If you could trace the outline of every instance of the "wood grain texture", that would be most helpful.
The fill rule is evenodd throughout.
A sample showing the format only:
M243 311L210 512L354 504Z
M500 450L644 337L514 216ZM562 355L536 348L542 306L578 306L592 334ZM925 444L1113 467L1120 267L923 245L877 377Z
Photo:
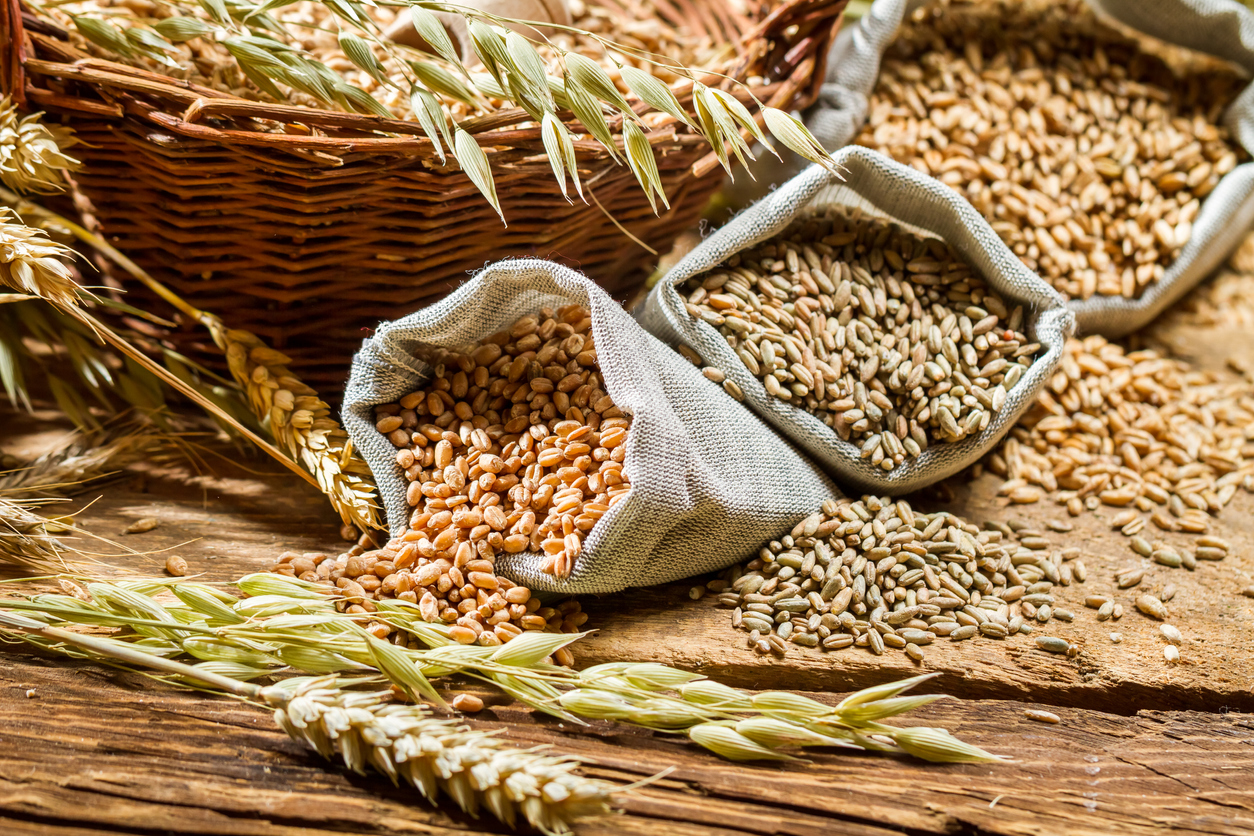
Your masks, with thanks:
M976 744L1016 758L1006 765L939 766L872 756L817 754L811 762L772 767L737 766L709 757L688 744L606 725L578 731L512 706L492 706L473 721L522 744L549 744L597 762L588 772L624 783L672 768L658 783L622 796L623 815L579 827L580 834L859 834L976 832L997 834L1155 832L1167 826L1186 833L1254 834L1254 720L1244 715L1146 711L1132 718L1059 708L1063 723L1054 727L1025 719L1019 702L940 703L910 719L944 725ZM327 833L406 834L498 833L499 825L431 809L412 792L332 768L276 730L267 712L234 702L157 686L141 677L46 660L17 650L0 661L0 832L53 834L124 833L235 834L242 836L320 836Z
M1098 624L1080 601L1088 592L1109 591L1114 570L1143 561L1099 518L1081 517L1069 534L1048 534L1057 547L1078 546L1089 569L1089 581L1058 591L1078 618L1046 629L1084 646L1075 660L1043 654L1029 640L941 642L928 648L924 668L942 673L933 687L973 701L942 702L905 720L938 724L1015 762L980 766L937 766L899 759L819 753L812 762L760 767L728 764L674 739L608 725L574 729L497 701L472 721L524 744L546 744L596 761L587 771L625 784L673 768L663 779L621 797L623 814L579 827L582 836L674 834L678 836L956 834L1152 834L1168 829L1201 834L1254 834L1254 716L1254 644L1254 601L1236 594L1254 578L1254 500L1243 493L1214 526L1235 547L1226 561L1201 564L1196 572L1151 567L1147 587L1176 584L1171 620L1185 635L1180 666L1166 665L1156 623L1132 611L1130 593L1118 596L1129 612L1117 623ZM173 689L145 678L47 658L16 645L0 653L0 834L55 836L182 834L261 836L322 836L326 834L480 834L504 832L498 824L434 809L408 791L331 767L281 734L263 710ZM83 540L79 547L108 554L94 572L158 574L172 547L205 579L225 581L266 568L282 550L338 550L338 526L320 496L264 461L216 447L210 474L183 467L140 467L75 499L80 524L101 540ZM757 658L710 599L691 601L684 583L584 601L599 632L576 651L581 664L620 659L655 660L708 673L735 685L840 692L917 671L904 655L794 650L782 661ZM974 520L1019 518L1039 525L1066 515L1052 504L1004 509L995 497L996 479L986 477L958 487L951 503L920 496L917 507L944 507ZM49 412L28 416L0 411L0 451L31 454L62 444L66 430ZM1251 335L1182 328L1171 333L1175 350L1213 368L1222 368L1226 350L1254 350ZM1064 719L1058 727L1024 719L1024 704L1047 704ZM127 525L149 515L163 521L152 533L124 535Z

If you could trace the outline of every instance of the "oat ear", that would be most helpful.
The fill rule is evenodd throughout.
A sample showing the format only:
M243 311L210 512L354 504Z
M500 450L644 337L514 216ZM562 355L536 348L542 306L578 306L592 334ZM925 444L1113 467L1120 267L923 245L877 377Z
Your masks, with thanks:
M669 202L663 190L663 186L652 149L644 132L633 121L624 121L623 128L626 155L630 168L646 194L655 213L658 211L655 197L660 198L664 206L669 209Z
M410 6L410 17L415 31L436 53L440 57L455 67L462 68L459 50L450 37L448 32L435 14L420 5L415 4Z
M454 144L453 153L459 164L476 187L490 203L504 222L504 216L498 199L494 180L486 154L471 135L457 126L454 130Z
M762 110L767 128L773 136L786 146L807 160L819 164L839 177L839 171L833 162L830 155L812 135L802 122L794 116L776 108L764 107Z

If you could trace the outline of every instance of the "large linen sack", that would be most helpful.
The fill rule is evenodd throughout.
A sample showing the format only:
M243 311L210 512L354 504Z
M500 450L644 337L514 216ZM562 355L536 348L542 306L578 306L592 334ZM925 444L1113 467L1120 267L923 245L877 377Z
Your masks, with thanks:
M1073 318L1058 293L1022 264L967 201L942 183L869 149L851 145L831 155L842 174L841 178L815 164L718 230L666 274L645 300L637 316L646 329L671 345L685 344L697 352L705 364L723 371L742 390L745 403L816 459L845 487L895 494L911 492L944 478L975 462L1001 438L1033 400L1058 364L1066 337L1073 331ZM833 205L857 207L870 214L892 219L911 231L945 240L1008 305L1025 305L1028 336L1043 346L1039 356L1008 393L1004 404L983 430L955 443L936 442L887 472L862 456L858 445L841 439L833 429L811 413L771 396L712 325L691 316L676 288L690 278L714 268L733 255L777 235L807 211Z
M1236 249L1254 221L1254 163L1244 163L1231 170L1203 200L1188 242L1160 280L1149 285L1138 299L1099 295L1069 302L1080 331L1116 338L1141 329L1217 268ZM815 105L805 115L807 126L827 149L839 148L853 141L867 118L869 97L877 81L882 56L909 15L927 3L922 0L875 0L862 20L841 30L829 56L827 80ZM1234 0L1088 0L1091 6L1127 26L1165 42L1229 60L1254 76L1254 13ZM1252 84L1227 108L1223 120L1235 143L1254 153L1254 88Z

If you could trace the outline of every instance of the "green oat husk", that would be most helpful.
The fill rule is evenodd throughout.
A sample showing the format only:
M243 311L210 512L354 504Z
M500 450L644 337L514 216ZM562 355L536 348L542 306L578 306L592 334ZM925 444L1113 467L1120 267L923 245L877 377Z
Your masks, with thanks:
M940 697L900 697L901 693L932 678L928 674L859 692L835 707L791 692L747 692L721 685L694 674L657 664L610 663L577 672L550 664L548 656L581 636L525 633L500 647L460 645L448 638L446 624L424 622L416 607L397 601L381 601L366 620L393 629L391 640L379 639L365 630L362 617L336 611L335 594L313 584L269 574L247 576L235 584L248 597L238 600L210 586L162 580L88 584L90 603L62 595L5 600L2 605L43 619L123 628L116 638L166 642L203 660L240 661L239 651L250 651L250 661L261 674L310 660L318 672L359 673L373 671L406 692L432 698L431 679L459 673L489 682L531 707L569 721L608 720L684 736L722 756L749 759L760 747L790 757L789 749L811 746L834 746L941 759L994 761L1000 758L957 740L943 730L932 730L928 736L884 724L883 720ZM711 731L711 724L730 728L755 744L737 749L728 733ZM201 638L210 637L224 649L217 657ZM156 599L169 589L177 600L158 603ZM774 722L743 724L748 719Z

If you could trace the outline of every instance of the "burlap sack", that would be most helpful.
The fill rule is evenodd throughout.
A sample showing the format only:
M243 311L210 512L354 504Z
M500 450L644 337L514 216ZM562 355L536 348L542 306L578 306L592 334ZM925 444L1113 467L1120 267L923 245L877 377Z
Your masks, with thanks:
M843 183L819 165L812 166L713 234L662 278L641 307L637 317L645 328L669 344L686 343L709 365L720 369L741 388L745 403L824 465L843 487L898 494L914 491L955 473L979 459L1017 420L1055 369L1074 322L1060 295L1021 263L966 200L940 182L869 149L851 145L832 155L844 176ZM830 205L856 206L872 214L893 219L917 233L935 236L949 243L1008 304L1023 304L1029 313L1027 334L1042 345L1042 353L1009 393L1005 403L984 431L956 443L937 442L887 473L861 457L859 447L843 440L816 416L771 396L712 326L689 315L676 287L691 277L711 269L735 253L779 234L800 213Z
M393 322L382 324L354 358L343 409L343 424L375 474L393 536L404 531L409 515L404 477L395 460L396 449L374 426L373 406L393 402L420 386L430 369L414 355L421 346L461 347L490 335L543 307L577 303L588 306L604 385L617 406L632 416L625 465L632 487L628 497L611 508L588 535L572 575L563 581L539 570L541 556L528 553L498 556L498 571L538 592L603 593L670 581L727 567L791 528L801 518L815 511L826 497L839 495L826 476L754 415L704 378L692 365L642 329L616 302L587 278L563 266L536 259L519 259L493 264L439 303Z
M1234 168L1203 201L1188 242L1161 280L1149 286L1140 298L1097 297L1069 302L1080 331L1115 338L1142 328L1218 267L1241 242L1254 220L1254 163L1245 163ZM829 56L828 76L816 103L806 115L806 125L826 148L839 148L853 141L868 116L868 99L879 74L881 57L896 36L899 26L912 12L926 4L925 0L875 0L862 20L841 30ZM1087 0L1097 10L1153 38L1228 60L1254 75L1254 13L1233 0ZM1223 118L1235 142L1254 153L1254 85L1250 86L1230 105Z

